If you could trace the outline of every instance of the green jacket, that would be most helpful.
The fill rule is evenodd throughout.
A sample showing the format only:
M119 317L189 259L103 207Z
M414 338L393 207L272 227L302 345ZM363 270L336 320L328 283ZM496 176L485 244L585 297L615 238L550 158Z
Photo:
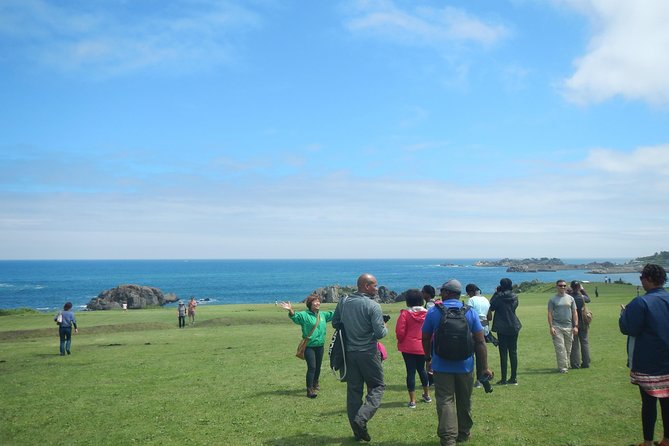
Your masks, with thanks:
M334 311L319 311L320 317L319 326L314 331L307 345L309 347L317 347L324 346L326 333L326 324L331 321L334 313ZM311 332L315 324L316 324L317 316L309 310L305 311L295 312L293 316L288 315L293 322L301 326L302 330L302 338L306 338Z

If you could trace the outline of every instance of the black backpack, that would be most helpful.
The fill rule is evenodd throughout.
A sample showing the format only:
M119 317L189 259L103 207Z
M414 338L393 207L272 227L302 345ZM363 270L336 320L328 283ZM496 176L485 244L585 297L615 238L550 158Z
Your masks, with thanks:
M442 302L438 302L434 305L438 308L442 315L440 323L434 335L434 350L437 355L443 359L450 360L465 360L474 354L474 342L469 324L466 315L470 308L464 305L460 307L454 308L444 306Z

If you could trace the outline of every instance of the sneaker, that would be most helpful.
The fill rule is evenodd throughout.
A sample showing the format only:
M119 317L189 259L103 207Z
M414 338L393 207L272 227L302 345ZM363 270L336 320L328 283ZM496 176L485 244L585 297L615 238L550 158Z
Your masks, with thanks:
M565 374L569 371L566 369L559 369L559 373L564 374Z
M66 351L67 355L70 355L72 353L70 352L72 351L68 350Z
M515 379L511 379L507 381L507 384L510 385L518 385L517 380Z
M367 429L366 424L364 426L359 423L354 421L355 427L354 429L356 439L361 440L368 442L371 441L371 437ZM356 433L355 431L356 429L357 431Z
M409 402L407 406L407 407L411 409L415 409L416 407L416 403L414 402Z
M504 379L499 380L496 384L499 385L506 385L507 383L508 382Z
M316 392L312 389L307 389L307 394L306 396L311 399L315 399L317 396Z
M422 400L426 403L428 403L432 402L432 398L428 395L424 394L422 396Z
M479 382L481 381L476 380L474 387L477 388L481 388L482 386L483 385Z

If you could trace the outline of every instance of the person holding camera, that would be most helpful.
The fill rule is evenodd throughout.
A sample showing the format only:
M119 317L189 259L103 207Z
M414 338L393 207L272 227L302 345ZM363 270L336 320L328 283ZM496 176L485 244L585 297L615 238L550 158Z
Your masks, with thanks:
M333 328L344 329L346 334L346 343L345 347L347 372L346 376L347 386L347 413L350 425L356 440L372 441L366 426L378 409L385 389L384 377L381 354L377 345L379 340L387 335L387 330L380 305L374 298L378 295L377 279L372 274L362 274L357 281L357 291L338 302L332 321ZM367 394L363 404L363 392L367 386Z
M415 376L417 371L423 388L422 400L426 403L430 402L428 374L425 368L425 356L422 344L422 327L427 311L423 306L423 298L420 291L416 289L410 289L405 294L406 308L401 310L395 328L398 350L402 353L406 370L406 383L409 396L408 408L412 409L416 408Z
M589 368L590 362L589 337L588 338L589 326L585 321L581 320L578 332L574 337L570 357L571 369ZM582 315L585 304L590 302L591 300L587 293L580 282L575 280L570 283L567 293L573 297L576 304L578 315Z

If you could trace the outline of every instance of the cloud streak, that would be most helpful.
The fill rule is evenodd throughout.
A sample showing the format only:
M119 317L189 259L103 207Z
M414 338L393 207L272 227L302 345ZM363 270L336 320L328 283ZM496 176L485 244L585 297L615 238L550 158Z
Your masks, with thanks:
M0 3L0 36L8 42L21 45L25 52L23 57L63 72L85 72L100 77L113 77L155 68L166 68L178 72L211 67L230 62L236 52L229 34L259 28L262 24L260 17L249 9L224 2L179 0L172 2L158 13L135 15L131 9L143 7L134 3L94 2L75 8L70 4L51 3L43 0L7 0Z

